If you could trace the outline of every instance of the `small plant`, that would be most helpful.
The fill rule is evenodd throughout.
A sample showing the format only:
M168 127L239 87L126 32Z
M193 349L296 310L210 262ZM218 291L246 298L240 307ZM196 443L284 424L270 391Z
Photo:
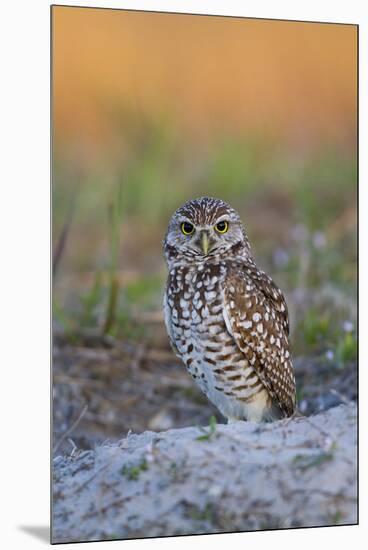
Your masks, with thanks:
M304 319L303 325L304 331L304 338L307 345L312 346L318 346L328 338L329 329L330 325L329 319L324 315L319 315L315 310L310 310L307 314Z
M85 294L81 298L83 309L80 322L84 326L93 326L95 323L95 309L100 303L102 299L102 295L101 274L98 272L96 272L93 284L91 289Z
M164 280L161 276L153 275L145 275L134 280L128 283L125 288L125 296L129 304L136 306L144 307L145 309L149 309L153 307L160 307L161 293L164 284Z
M304 471L310 468L318 466L324 463L332 460L334 456L332 451L322 452L317 455L311 455L313 456L305 455L296 455L293 460L294 465L298 468Z
M296 399L297 403L300 403L303 399L304 397L303 388L297 386L296 391Z
M207 503L204 508L200 509L197 505L193 505L190 509L188 514L191 519L198 521L207 521L212 522L213 520L214 515L213 506L211 503Z
M125 476L129 480L137 480L142 472L147 470L148 468L148 464L145 458L138 465L128 466L129 465L124 465L121 469L120 471L121 475Z
M201 441L206 441L211 439L214 434L216 430L217 423L216 419L214 415L211 415L209 422L209 427L208 431L204 430L206 432L202 435L197 437L196 440Z
M141 324L134 320L130 310L124 299L119 301L119 306L117 309L116 313L114 329L111 331L113 336L121 335L128 340L135 341L142 339L150 331ZM123 292L121 292L121 297L123 297Z
M342 522L344 517L342 512L339 510L336 511L336 512L330 515L330 520L333 525L336 525Z
M74 329L74 324L73 322L68 315L55 299L53 301L53 317L61 326L65 332L65 333L69 333L73 331Z
M336 352L336 356L339 367L343 367L346 362L352 361L357 358L357 339L354 333L348 332L343 335L339 341L337 345Z
M109 286L108 295L108 300L103 331L106 334L110 333L115 324L119 290L119 283L117 274L118 264L118 259L120 244L120 229L123 213L123 206L122 183L120 183L116 188L108 208L108 219L110 246Z

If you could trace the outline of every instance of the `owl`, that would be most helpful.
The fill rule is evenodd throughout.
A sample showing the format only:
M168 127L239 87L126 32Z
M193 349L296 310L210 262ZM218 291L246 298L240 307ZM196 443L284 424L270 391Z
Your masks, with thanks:
M289 343L289 326L287 306L283 294L268 275L258 268L252 256L248 239L238 213L224 201L207 197L201 197L187 202L174 213L169 223L163 246L169 272L164 297L164 310L165 322L171 345L201 390L228 420L270 421L293 415L295 408L295 381Z

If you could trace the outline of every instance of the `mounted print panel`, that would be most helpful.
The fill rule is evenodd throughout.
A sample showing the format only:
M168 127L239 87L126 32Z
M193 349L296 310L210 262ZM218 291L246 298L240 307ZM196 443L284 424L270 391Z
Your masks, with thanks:
M53 242L52 543L240 532L357 524L357 65L358 27L354 25L75 7L52 6L52 196Z

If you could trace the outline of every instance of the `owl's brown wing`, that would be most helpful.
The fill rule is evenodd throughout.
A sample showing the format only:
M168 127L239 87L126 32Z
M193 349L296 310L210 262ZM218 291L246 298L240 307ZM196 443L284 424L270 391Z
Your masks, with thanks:
M223 312L227 329L234 339L237 345L257 373L261 381L283 413L288 416L295 411L295 382L288 338L289 329L288 316L285 300L281 292L268 276L251 264L244 269L239 265L229 269L223 286L224 306Z

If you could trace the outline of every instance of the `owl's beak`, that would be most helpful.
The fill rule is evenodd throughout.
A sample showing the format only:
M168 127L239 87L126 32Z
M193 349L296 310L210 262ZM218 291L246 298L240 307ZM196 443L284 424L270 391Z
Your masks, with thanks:
M201 236L201 245L204 255L207 255L209 247L209 240L207 231L202 231Z

